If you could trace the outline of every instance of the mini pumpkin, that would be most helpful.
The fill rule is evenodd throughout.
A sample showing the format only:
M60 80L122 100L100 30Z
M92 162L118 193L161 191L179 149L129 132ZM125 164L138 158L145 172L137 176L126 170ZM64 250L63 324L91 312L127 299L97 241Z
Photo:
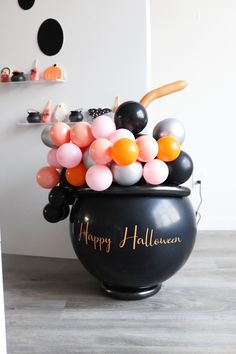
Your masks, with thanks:
M62 67L61 67L56 64L53 65L47 68L44 72L44 79L47 80L59 80L63 78L63 71Z

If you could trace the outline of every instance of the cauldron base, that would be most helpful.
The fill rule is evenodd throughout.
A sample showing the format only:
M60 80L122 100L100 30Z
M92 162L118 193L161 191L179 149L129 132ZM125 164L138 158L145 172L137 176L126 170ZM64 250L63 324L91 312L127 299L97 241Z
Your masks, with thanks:
M129 288L115 287L103 283L102 285L102 289L105 293L107 295L113 298L114 298L122 300L140 300L155 295L161 288L161 284L156 285L148 288Z

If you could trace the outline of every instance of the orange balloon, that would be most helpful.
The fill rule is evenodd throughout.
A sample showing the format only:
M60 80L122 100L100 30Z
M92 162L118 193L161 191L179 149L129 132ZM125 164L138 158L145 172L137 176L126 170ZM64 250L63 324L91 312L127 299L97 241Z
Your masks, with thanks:
M43 167L37 172L36 179L39 185L44 188L49 189L53 188L54 187L59 183L60 179L60 177L59 173L56 168L55 168L51 166L47 166Z
M89 123L85 122L78 122L72 127L70 135L71 137L72 142L81 148L82 147L83 148L89 146L95 139L95 138L92 134L91 126Z
M66 123L62 122L58 122L54 124L53 125L50 130L50 136L52 141L55 145L59 147L60 146L63 144L71 142L70 141L70 128Z
M83 164L84 163L80 163L79 165L73 168L68 168L66 171L66 178L68 182L72 185L77 187L82 186L86 183L85 182L86 169Z
M158 143L159 148L157 158L163 161L168 162L175 160L179 155L181 150L180 144L177 139L172 136L168 135L161 138L157 141Z
M126 138L122 138L115 142L111 150L111 155L113 160L119 165L125 166L130 164L136 161L138 157L139 153L139 150L137 145L136 142L130 139Z

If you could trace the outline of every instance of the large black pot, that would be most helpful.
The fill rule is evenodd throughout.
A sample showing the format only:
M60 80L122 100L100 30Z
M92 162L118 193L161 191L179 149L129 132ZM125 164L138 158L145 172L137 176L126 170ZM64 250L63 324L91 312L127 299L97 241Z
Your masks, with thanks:
M102 282L104 291L113 297L125 299L140 299L153 295L160 289L162 282L169 278L182 267L188 258L193 248L196 235L196 225L195 214L191 204L187 197L190 193L189 188L164 186L152 187L145 185L144 186L122 187L112 187L103 192L95 192L88 188L78 189L77 194L78 198L71 211L70 223L72 243L77 256L88 271Z

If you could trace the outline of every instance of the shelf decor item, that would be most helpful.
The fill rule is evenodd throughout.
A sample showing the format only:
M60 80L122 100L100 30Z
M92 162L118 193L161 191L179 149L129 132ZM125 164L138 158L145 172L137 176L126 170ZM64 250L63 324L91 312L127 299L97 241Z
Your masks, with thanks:
M91 119L94 119L100 116L111 112L112 110L108 108L92 108L88 110L88 114L93 118Z
M29 109L28 111L27 122L30 123L40 123L41 121L41 116L40 112L37 112L39 111L33 109Z
M0 76L0 82L5 83L10 81L11 71L12 70L8 67L5 67L1 69Z
M14 82L26 81L26 77L24 73L17 70L15 70L12 72L11 81Z
M31 69L30 74L29 76L31 81L38 81L39 79L40 74L39 67L39 63L37 59L34 62L33 68Z
M68 206L73 204L70 215L70 231L73 247L77 256L88 271L101 282L103 291L108 295L122 300L137 300L152 296L160 290L162 283L176 273L186 262L192 251L196 236L196 219L194 210L188 198L191 190L180 185L188 180L193 172L193 164L189 155L182 150L185 134L182 123L177 120L170 121L164 120L159 122L154 129L154 137L142 133L148 122L147 107L155 99L183 89L187 83L183 81L178 81L153 90L144 96L139 102L133 101L124 102L114 109L114 118L105 113L93 119L91 124L84 122L78 122L71 129L66 123L58 122L49 129L50 144L47 137L41 140L48 146L52 143L57 147L50 151L47 160L49 165L40 169L37 175L37 179L40 186L47 189L53 188L49 193L49 203L45 207L43 213L46 220L53 223L63 220L67 214ZM89 113L98 114L94 111Z
M47 68L44 72L44 79L47 80L59 80L63 79L63 71L62 67L61 67L56 64L53 65Z
M71 122L79 122L83 120L83 118L82 109L76 109L78 110L74 110L70 111L69 120Z
M50 123L52 120L52 102L50 99L47 104L42 113L42 123Z
M57 104L57 105L53 114L53 117L54 121L59 122L68 120L67 119L68 115L68 111L64 103L61 103Z

